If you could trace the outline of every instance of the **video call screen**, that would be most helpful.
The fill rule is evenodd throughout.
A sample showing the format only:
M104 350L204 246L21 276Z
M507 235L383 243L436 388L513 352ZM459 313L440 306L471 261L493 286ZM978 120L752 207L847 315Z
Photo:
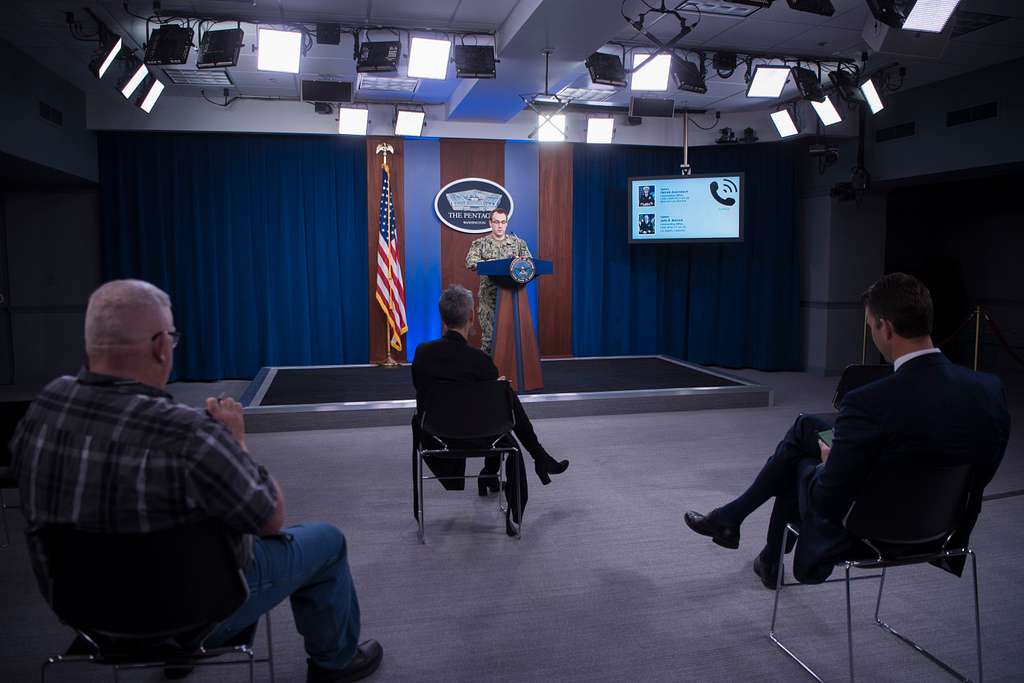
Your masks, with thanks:
M720 175L665 176L644 178L630 178L630 243L713 242L737 242L743 240L743 173Z

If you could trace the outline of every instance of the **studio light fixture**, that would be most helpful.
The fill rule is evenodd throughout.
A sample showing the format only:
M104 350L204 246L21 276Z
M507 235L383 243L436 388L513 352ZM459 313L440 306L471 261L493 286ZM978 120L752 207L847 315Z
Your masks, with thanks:
M830 0L787 0L791 9L804 12L817 14L832 17L835 11L833 6Z
M809 69L801 67L794 67L792 72L797 88L804 99L812 101L820 101L825 97L817 74L813 71Z
M452 41L414 36L410 42L408 76L412 78L438 79L442 80L446 78Z
M143 112L150 113L166 86L151 73L145 80L142 89L142 93L137 99L136 104Z
M360 44L356 68L358 73L385 73L397 71L402 44L398 41L379 41L377 42L364 42Z
M780 96L790 75L791 67L772 65L758 65L753 69L753 74L748 85L746 97L763 97L776 98Z
M841 121L842 119L830 98L826 96L820 101L811 101L812 106L824 126L829 126Z
M181 65L187 62L194 34L193 29L173 24L167 24L154 29L149 36L146 47L144 60L147 65Z
M111 36L111 38L102 50L92 65L93 71L97 78L101 79L121 52L123 45L123 39L119 36Z
M339 134L354 135L366 135L368 123L368 109L356 108L338 107L339 121L338 130Z
M298 73L300 62L303 36L301 32L259 28L258 35L257 69L261 71L269 71L291 73Z
M207 31L202 35L196 61L196 68L199 69L237 66L240 51L244 38L244 33L239 27L234 29L214 30Z
M587 136L586 141L590 144L608 144L612 142L614 131L614 118L592 117L588 117Z
M867 0L868 7L877 20L892 27L910 31L941 33L960 0Z
M670 73L676 86L679 90L701 94L706 94L707 88L702 67L692 62L673 56L671 63Z
M595 52L588 57L585 63L592 83L620 87L625 87L627 83L623 62L621 58L617 55L599 52Z
M456 68L456 77L460 79L494 79L496 75L496 61L494 53L494 47L490 45L457 45L453 47L454 60Z
M865 99L872 114L876 114L885 107L875 87L873 79L868 78L861 84L860 89Z
M566 118L566 114L558 114L548 115L541 112L538 116L538 140L542 142L560 142L565 140Z
M123 96L127 99L129 99L149 73L147 66L143 63L138 63L137 65L130 68L130 75L124 83L121 89Z
M851 72L841 69L837 69L829 73L829 78L844 99L849 102L863 102L864 98L858 85L856 76Z
M788 110L782 109L771 114L772 121L781 138L789 137L798 134L798 130L792 116Z
M641 91L667 91L669 71L671 62L671 54L661 54L651 57L649 53L640 53L634 52L632 59L633 71L630 86L632 90Z
M425 113L421 111L403 110L398 110L395 123L395 136L410 136L417 137L421 136L425 118Z

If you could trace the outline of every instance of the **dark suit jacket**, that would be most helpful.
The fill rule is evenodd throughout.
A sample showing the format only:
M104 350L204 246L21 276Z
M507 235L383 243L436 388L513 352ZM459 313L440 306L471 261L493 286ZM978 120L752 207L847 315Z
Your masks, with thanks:
M842 526L842 521L875 464L883 460L923 456L939 464L973 464L973 485L967 522L952 541L959 546L966 543L981 507L981 493L999 467L1008 441L1010 422L1002 383L997 377L956 366L939 352L911 359L892 375L850 392L843 400L834 427L834 442L827 463L823 465L806 458L801 464L799 487L801 521L801 535L793 568L799 581L818 582L826 580L834 562L853 547L854 541ZM959 574L963 565L962 561L944 568Z

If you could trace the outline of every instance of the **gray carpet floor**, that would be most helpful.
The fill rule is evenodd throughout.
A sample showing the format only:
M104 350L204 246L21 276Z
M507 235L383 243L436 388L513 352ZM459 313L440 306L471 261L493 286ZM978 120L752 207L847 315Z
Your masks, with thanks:
M774 387L777 405L767 408L538 420L536 430L551 453L571 459L571 468L544 488L533 477L522 540L507 538L494 499L432 487L426 494L428 545L419 545L411 512L409 434L403 427L251 435L250 450L276 475L286 495L288 521L323 520L337 524L346 534L363 613L363 634L383 643L386 659L372 681L790 681L811 680L767 639L773 596L753 575L750 562L761 546L769 512L766 505L745 523L739 551L727 551L688 531L680 520L685 509L707 510L737 494L750 480L798 412L828 411L835 380L798 373L736 373ZM1020 566L1024 556L1024 494L987 502L972 542L979 554L986 681L1024 680L1018 649L1024 638L1024 590ZM882 616L971 675L975 675L971 581L928 567L894 570L887 583ZM37 681L39 663L68 644L71 633L50 614L32 580L18 512L12 512L13 546L0 552L0 681ZM845 618L842 583L784 590L778 632L828 680L846 677ZM858 650L858 679L868 681L951 681L938 668L872 624L876 582L855 582L854 640ZM1024 491L1024 381L1011 384L1011 410L1018 425L1002 468L987 493ZM273 611L277 680L304 681L305 655L286 602ZM52 681L107 680L102 670L70 664L53 670ZM245 671L219 668L195 672L189 681L245 680ZM174 387L185 401L239 387ZM162 680L158 672L140 672L121 680Z

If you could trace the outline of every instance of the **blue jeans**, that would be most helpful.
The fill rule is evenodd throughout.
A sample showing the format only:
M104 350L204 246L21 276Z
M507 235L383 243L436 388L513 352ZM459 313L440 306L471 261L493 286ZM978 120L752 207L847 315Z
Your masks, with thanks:
M313 523L284 528L279 535L254 538L253 549L254 559L244 573L250 589L249 599L219 626L206 642L212 646L226 642L286 598L290 597L296 626L305 641L305 648L310 658L322 667L343 668L355 654L360 631L360 610L347 560L346 539L339 529L329 524Z

